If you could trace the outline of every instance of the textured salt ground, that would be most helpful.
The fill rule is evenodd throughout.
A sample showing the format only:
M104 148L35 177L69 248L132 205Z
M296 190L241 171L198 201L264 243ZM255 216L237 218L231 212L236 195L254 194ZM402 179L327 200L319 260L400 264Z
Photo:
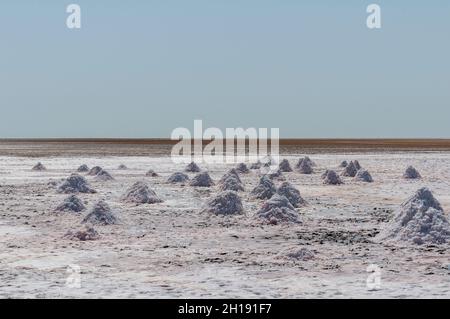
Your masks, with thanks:
M299 211L303 225L282 225L270 226L255 224L254 214L264 201L249 198L248 193L258 182L256 171L241 177L248 191L242 195L245 214L226 218L200 213L198 209L218 191L214 188L200 189L167 183L166 179L172 172L183 169L183 165L168 164L166 158L111 157L99 158L41 158L49 170L30 173L29 169L38 159L0 157L0 270L0 297L6 297L186 297L333 297L387 297L450 298L448 247L395 247L372 243L371 238L384 226L392 213L405 198L422 186L431 188L447 213L450 207L450 184L448 180L450 154L445 153L407 154L341 154L309 156L318 164L313 175L286 173L287 180L295 185L309 204ZM89 210L99 198L104 198L114 210L121 212L121 224L97 227L100 236L99 240L82 242L62 239L68 229L79 230L81 216L65 215L61 219L50 211L68 195L56 193L54 186L48 185L49 179L60 180L70 175L81 163L91 166L100 165L114 176L116 180L104 183L87 176L88 181L99 194L78 194ZM157 167L161 177L145 179L165 202L151 207L129 207L119 200L125 189L136 180L142 179L148 167ZM374 183L362 185L344 176L345 184L337 187L322 185L321 173L326 169L336 169L343 159L356 157L374 177ZM366 266L373 263L382 267L382 288L376 292L366 289ZM280 251L305 247L314 252L314 259L306 261L278 259ZM65 287L68 264L79 264L82 270L81 289ZM417 181L404 181L402 174L407 164L414 165L424 177ZM204 166L216 181L231 167ZM115 170L122 161L131 169L125 171ZM282 155L293 162L303 154L295 154L291 157Z

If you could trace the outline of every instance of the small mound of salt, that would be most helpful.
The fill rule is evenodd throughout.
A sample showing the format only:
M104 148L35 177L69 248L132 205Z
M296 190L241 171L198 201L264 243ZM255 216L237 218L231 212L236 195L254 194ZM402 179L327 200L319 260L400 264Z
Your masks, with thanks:
M303 162L304 162L310 166L312 167L317 165L307 156L303 157L305 158L300 158L296 164L295 168L300 168Z
M341 173L342 176L351 177L355 177L357 170L353 161L351 161L343 170Z
M171 183L184 183L189 180L188 174L187 176L186 174L179 172L175 172L177 173L173 173L170 177L169 175L168 182Z
M354 160L353 163L356 169L356 170L360 170L361 168L361 166L358 160Z
M88 174L89 176L93 176L97 175L101 170L102 172L102 168L99 166L95 166L91 168Z
M185 169L186 172L192 172L196 173L201 171L199 167L195 162L190 162L192 163L189 163Z
M214 183L209 174L207 173L209 172L202 172L204 173L200 173L193 178L190 183L190 186L203 187L210 187L214 185Z
M236 168L236 171L243 174L249 173L250 171L245 163L239 163Z
M279 169L275 170L277 171L267 173L265 176L266 176L272 180L284 181L285 179L285 178L281 170Z
M364 182L369 182L369 183L373 182L373 179L371 175L367 170L363 169L359 169L355 177L356 180Z
M142 204L149 204L158 203L162 202L162 201L153 190L148 187L144 182L138 181L131 186L126 192L122 198L122 201L131 203Z
M323 176L323 182L324 184L333 185L338 185L343 184L342 180L334 170L327 170L325 176Z
M228 175L228 177L220 182L219 185L219 189L222 191L236 191L234 192L244 191L244 188L241 182L238 180L232 175Z
M272 197L276 192L276 188L273 182L270 178L266 176L262 176L260 179L259 184L252 190L250 194L253 198L262 199L268 199Z
M46 169L46 167L40 162L38 162L32 169L32 170L37 171L45 171Z
M84 228L75 232L71 231L68 231L63 237L71 240L75 240L86 241L95 240L99 238L99 234L93 227L86 225L85 224Z
M258 218L263 218L267 220L272 224L276 224L280 222L289 222L300 223L298 214L295 209L286 197L278 194L274 194L272 198L265 202L262 207L257 213Z
M219 181L219 183L221 183L229 177L231 176L235 178L241 183L242 183L242 181L239 176L238 171L234 168L232 169L231 169L226 173L225 173Z
M225 191L220 193L209 201L208 201L206 210L211 213L218 215L226 215L239 214L243 212L243 207L242 202L240 198L235 191Z
M307 158L303 159L298 167L298 171L303 174L312 174L313 172L312 166L309 161L308 161L305 159Z
M341 162L339 166L339 167L343 168L347 166L348 164L349 163L345 160Z
M282 172L292 172L292 169L288 160L287 159L283 159L279 164L279 170Z
M77 174L73 174L65 180L58 188L57 192L59 193L63 193L67 194L72 193L96 193L96 191L90 187L87 181L84 177Z
M82 201L75 195L70 195L72 196L67 197L61 204L56 207L55 211L58 212L73 212L78 213L84 211L86 208Z
M277 194L284 196L285 196L294 207L299 207L305 203L304 199L301 196L299 191L292 184L288 182L283 182L277 190Z
M146 172L146 176L153 177L157 177L159 176L154 170L150 169L150 170Z
M121 163L118 167L118 170L127 170L128 169L126 165L122 164Z
M404 178L407 179L420 179L421 177L420 173L412 166L408 166L403 175Z
M450 225L439 202L434 197L431 191L427 188L421 188L411 197L403 203L395 213L394 217L388 224L384 230L377 235L376 240L381 241L386 241L399 244L441 244L450 242Z
M118 219L115 214L105 202L102 200L95 204L95 205L89 214L88 213L82 221L82 223L90 223L94 225L110 225L118 223Z
M89 171L89 167L85 164L82 165L78 167L77 172L83 173L81 172L87 172Z
M102 169L95 177L96 180L101 181L110 181L115 179L106 171Z

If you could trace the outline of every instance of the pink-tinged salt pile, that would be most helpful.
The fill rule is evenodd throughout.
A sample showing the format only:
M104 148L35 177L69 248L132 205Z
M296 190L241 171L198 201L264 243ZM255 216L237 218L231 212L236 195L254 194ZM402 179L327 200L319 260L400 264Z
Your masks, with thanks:
M431 191L427 188L421 188L411 197L403 203L395 213L393 218L377 236L376 240L383 243L404 244L439 244L450 243L450 224L439 202L434 197Z
M264 206L257 212L257 216L266 220L271 224L277 224L281 222L285 222L300 223L299 216L295 209L286 197L278 194L276 194L262 205Z
M148 185L141 181L138 181L133 184L126 192L122 197L122 201L129 203L142 204L151 204L158 203L162 202L162 201L153 190L148 187Z
M206 211L218 215L228 215L241 214L243 211L243 207L241 199L236 192L232 191L225 191L216 195L215 197L208 201Z

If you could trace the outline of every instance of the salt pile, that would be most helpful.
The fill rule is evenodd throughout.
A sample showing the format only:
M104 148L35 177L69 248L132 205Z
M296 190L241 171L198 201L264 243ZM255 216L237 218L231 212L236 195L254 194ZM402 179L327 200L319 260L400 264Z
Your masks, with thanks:
M227 178L226 178L219 183L219 189L222 191L236 191L236 192L240 191L244 191L244 188L241 182L232 175L228 175Z
M283 159L280 163L279 166L279 170L282 172L292 172L292 169L288 160L287 159Z
M293 185L288 182L283 182L277 190L277 194L281 195L286 197L292 205L294 207L298 207L306 203L305 202L304 200L301 196L299 191Z
M259 182L259 183L250 193L253 198L262 199L268 199L272 197L276 192L276 188L272 180L266 176L262 176Z
M312 174L313 170L311 165L307 160L303 159L298 167L298 171L303 174Z
M190 162L192 163L189 163L185 169L186 172L199 172L201 171L199 167L195 162Z
M205 187L209 187L214 185L214 183L211 178L207 171L202 173L200 173L193 178L190 183L190 186Z
M131 186L126 192L124 196L122 197L122 201L130 203L143 204L149 204L158 203L162 202L162 201L153 190L148 187L144 182L138 181Z
M86 164L82 164L84 165L79 166L77 170L77 172L88 172L89 170L88 166Z
M313 167L311 166L316 166L316 164L307 156L303 157L305 158L300 158L297 163L295 167L299 169L303 162L304 162L310 166Z
M354 160L353 163L356 169L359 170L361 169L361 165L360 165L358 160Z
M351 161L343 170L341 174L343 176L351 177L355 177L357 170L353 161Z
M323 178L323 182L324 184L333 185L338 185L343 184L342 180L334 170L328 170L327 169L326 174Z
M239 163L236 168L236 170L240 173L241 173L245 174L250 172L250 171L245 163Z
M240 178L237 170L233 168L234 169L231 169L226 173L224 175L220 180L219 183L221 183L227 179L227 178L231 176L235 178L241 183L242 183L241 179Z
M220 193L215 197L209 201L208 201L206 210L211 213L218 215L226 215L239 214L243 212L243 207L242 202L240 198L235 191L225 191Z
M183 183L189 180L189 178L186 174L179 172L175 172L177 173L173 173L168 179L168 182L171 183Z
M348 162L345 160L341 162L339 166L340 167L344 168L345 167L348 165Z
M97 175L101 170L102 172L102 168L99 166L95 166L91 168L88 174L88 175L93 176Z
M119 223L117 218L110 208L105 202L101 200L96 204L92 210L82 221L82 223L90 223L94 225L110 225Z
M80 230L75 232L71 231L68 231L63 237L71 240L78 240L82 241L95 240L99 238L99 234L98 233L93 227L86 225L85 225L83 229Z
M96 180L101 181L107 181L114 180L114 178L106 171L102 169L95 177Z
M272 224L277 224L280 222L291 222L300 223L298 214L295 209L286 197L278 194L275 194L272 198L265 202L262 207L257 213L258 217L266 219Z
M403 175L404 178L407 179L420 179L421 177L420 173L412 166L408 166Z
M250 169L260 169L262 164L259 160L255 163L251 164Z
M285 178L280 169L278 169L274 172L271 172L265 175L269 178L273 180L277 180L281 181L285 180Z
M371 175L367 170L363 169L359 169L355 177L355 179L363 182L373 182L373 179Z
M67 198L59 205L56 207L55 211L60 212L74 212L76 213L81 212L85 210L85 206L81 200L77 197L74 195L72 195Z
M73 174L65 180L58 188L57 192L60 193L66 193L64 194L73 193L96 193L96 191L92 189L89 185L87 181L84 177L77 174Z
M157 177L159 176L154 170L150 169L150 170L146 172L146 176L153 177Z
M128 169L126 165L122 164L121 163L118 167L119 170L127 170Z
M32 169L32 170L37 171L45 171L46 169L46 167L40 162L38 162Z
M401 244L441 244L450 242L450 225L439 202L434 197L428 188L421 188L415 194L402 204L395 214L394 218L390 221L386 227L376 238L378 241L386 241Z

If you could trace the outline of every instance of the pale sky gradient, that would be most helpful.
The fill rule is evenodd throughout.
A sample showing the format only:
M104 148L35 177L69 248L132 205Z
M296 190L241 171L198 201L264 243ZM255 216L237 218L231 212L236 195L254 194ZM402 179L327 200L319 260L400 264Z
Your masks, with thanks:
M311 138L316 137L346 138L351 137L450 137L450 0L417 1L393 0L376 1L344 0L301 1L295 0L169 0L150 1L88 0L1 0L0 8L0 137L169 137L173 129L180 126L192 128L194 119L202 119L207 127L279 127L281 137ZM77 2L82 7L82 30L66 29L66 5ZM366 6L376 2L382 7L382 29L374 31L366 28Z

